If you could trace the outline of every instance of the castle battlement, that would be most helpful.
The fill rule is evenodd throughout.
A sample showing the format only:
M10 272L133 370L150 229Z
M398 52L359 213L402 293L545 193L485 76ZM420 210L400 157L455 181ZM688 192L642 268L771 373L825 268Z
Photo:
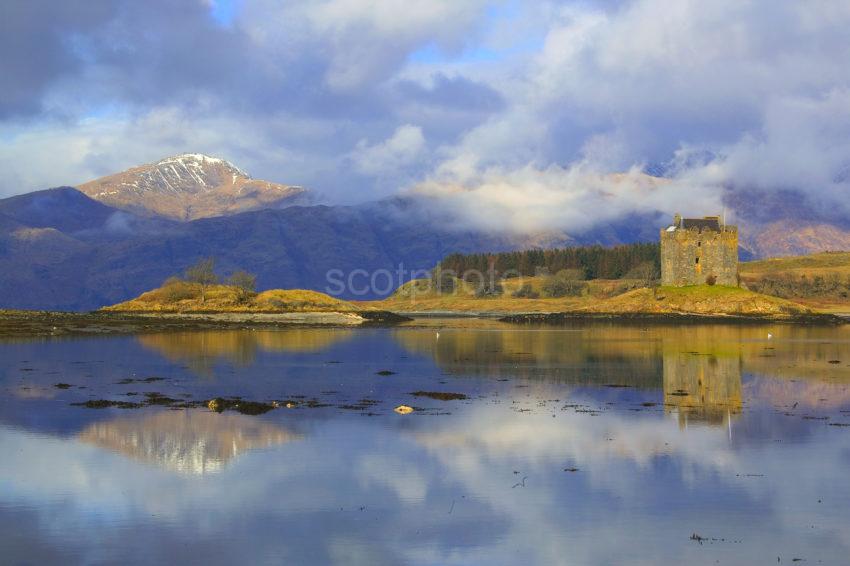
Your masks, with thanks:
M660 231L662 285L680 286L706 284L712 278L717 285L738 286L738 226L726 225L719 216L708 216L701 218L684 218L676 214L671 225Z

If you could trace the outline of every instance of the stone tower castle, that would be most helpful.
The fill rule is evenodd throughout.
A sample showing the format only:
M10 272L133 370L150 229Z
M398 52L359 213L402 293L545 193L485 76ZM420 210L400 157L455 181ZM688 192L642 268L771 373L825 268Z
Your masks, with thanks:
M738 286L738 232L736 226L725 225L718 216L710 216L698 219L686 219L676 214L672 225L661 230L660 236L661 248L661 285L670 286L701 285L713 276L717 285Z

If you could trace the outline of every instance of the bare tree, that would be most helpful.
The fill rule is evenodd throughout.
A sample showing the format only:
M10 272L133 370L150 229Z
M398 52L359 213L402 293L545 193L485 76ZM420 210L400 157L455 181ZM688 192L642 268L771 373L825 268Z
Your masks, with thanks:
M633 279L640 280L642 285L649 288L655 287L660 276L658 268L653 262L644 262L634 267L621 278L626 279Z
M228 279L228 285L236 288L238 293L240 302L243 302L256 293L256 276L243 270L236 270Z
M215 265L215 261L214 257L209 257L200 260L194 265L188 268L185 273L186 280L200 286L201 292L202 303L206 301L206 288L218 282L218 278L214 271Z

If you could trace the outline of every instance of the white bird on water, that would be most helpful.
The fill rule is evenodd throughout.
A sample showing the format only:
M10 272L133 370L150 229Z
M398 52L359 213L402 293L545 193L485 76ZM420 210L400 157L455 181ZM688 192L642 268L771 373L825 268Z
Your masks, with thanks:
M767 336L768 340L772 339L773 337L774 336L770 333L768 333Z
M440 336L440 334L437 330L436 335L436 339L438 340Z

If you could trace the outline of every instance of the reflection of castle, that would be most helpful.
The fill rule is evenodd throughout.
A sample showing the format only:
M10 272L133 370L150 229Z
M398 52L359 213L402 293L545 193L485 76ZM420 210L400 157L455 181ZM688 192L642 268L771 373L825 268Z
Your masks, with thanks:
M663 383L665 408L669 411L674 410L678 413L680 425L685 426L692 421L705 422L711 424L725 424L734 415L740 413L742 405L741 356L724 356L708 355L689 352L664 353Z
M245 451L282 444L299 438L299 436L280 427L241 415L218 414L200 410L162 411L148 416L121 418L92 424L78 435L81 440L166 469L183 473L200 474L218 471L229 461Z

